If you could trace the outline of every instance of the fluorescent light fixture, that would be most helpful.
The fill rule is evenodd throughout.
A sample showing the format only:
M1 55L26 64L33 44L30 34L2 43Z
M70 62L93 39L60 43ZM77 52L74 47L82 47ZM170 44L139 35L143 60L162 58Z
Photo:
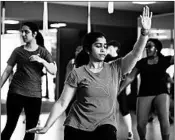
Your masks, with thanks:
M156 37L161 40L167 39L170 38L166 35L160 35Z
M151 33L158 34L162 34L166 32L165 30L157 29L159 30L155 29L151 29L150 32Z
M4 23L7 24L18 24L20 22L16 20L5 20Z
M110 1L108 3L108 13L111 14L114 12L114 2Z
M144 2L140 1L136 1L131 3L136 4L147 5L156 3L157 2L150 1Z
M6 32L9 34L19 34L21 32L18 30L7 30Z
M50 27L58 28L63 27L67 26L66 25L66 23L52 23L54 24L50 24Z
M49 32L56 33L57 33L57 29L55 28L51 29L49 29Z

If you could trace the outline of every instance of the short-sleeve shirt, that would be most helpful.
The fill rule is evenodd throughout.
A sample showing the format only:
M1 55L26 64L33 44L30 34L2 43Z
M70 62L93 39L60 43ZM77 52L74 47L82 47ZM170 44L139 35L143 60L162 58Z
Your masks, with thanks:
M17 68L15 73L14 74L13 78L9 87L9 93L14 93L19 94L30 97L34 97L41 98L41 78L42 74L43 64L36 62L31 62L28 58L32 55L38 55L45 60L50 63L54 61L53 60L51 54L44 48L39 46L37 50L33 51L28 51L24 49L24 46L20 46L20 47L15 48L7 62L8 64L9 65L13 67L13 66L17 64Z
M94 73L90 71L87 67L87 65L84 65L78 68L75 68L68 76L65 82L65 84L67 84L71 86L76 88L76 99L74 103L73 103L68 116L65 121L64 125L66 125L79 129L87 131L91 131L95 130L97 126L105 124L110 124L116 126L116 107L117 109L116 99L117 93L121 79L122 75L121 68L121 59L118 59L109 64L107 63L104 64L104 68L98 73Z
M136 67L139 70L141 78L141 82L139 94L138 96L153 96L158 95L162 93L168 93L166 84L165 79L166 74L166 70L171 64L170 65L171 56L160 56L157 64L153 64L151 65L147 63L148 59L149 58L144 58L137 62Z

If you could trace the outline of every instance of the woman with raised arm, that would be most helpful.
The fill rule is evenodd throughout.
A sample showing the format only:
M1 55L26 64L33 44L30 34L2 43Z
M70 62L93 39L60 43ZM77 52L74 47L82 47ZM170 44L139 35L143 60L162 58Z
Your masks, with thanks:
M174 56L163 56L161 53L162 46L161 42L157 39L149 39L146 45L146 49L147 57L142 59L137 63L135 67L122 84L121 87L120 91L122 91L127 85L131 83L138 74L140 74L141 79L141 83L139 92L137 100L137 127L140 138L140 140L145 140L146 134L146 126L148 122L149 114L151 110L152 106L153 107L157 113L160 124L161 132L162 136L162 140L169 140L170 131L169 116L169 110L170 98L169 96L165 79L166 75L166 70L170 65L174 64Z
M73 140L71 139L80 140L94 140L98 139L103 140L117 140L116 133L117 129L116 128L116 103L119 86L121 80L123 75L129 72L135 65L138 59L142 53L148 39L148 33L151 26L151 22L152 14L150 12L148 7L144 7L143 11L143 15L141 17L141 23L142 27L141 34L132 51L122 58L116 60L111 63L105 63L104 61L107 54L107 42L104 34L99 32L92 32L87 34L84 39L83 44L83 49L89 56L89 63L73 70L68 76L65 82L64 88L60 98L58 100L54 105L44 127L37 127L27 131L41 134L46 133L56 120L66 109L72 98L76 95L76 99L72 106L70 111L64 123L65 127L64 140Z

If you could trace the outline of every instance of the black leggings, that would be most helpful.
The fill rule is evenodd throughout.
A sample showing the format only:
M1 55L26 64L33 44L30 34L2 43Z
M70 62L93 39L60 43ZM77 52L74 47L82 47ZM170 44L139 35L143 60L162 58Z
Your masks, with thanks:
M80 130L69 126L65 126L64 135L64 140L117 140L117 131L115 127L111 125L107 124L103 125L102 125L98 127L93 131L92 132Z
M127 96L125 90L123 91L119 94L117 98L119 103L119 108L122 115L124 116L128 114L129 114L128 104L127 100Z
M7 122L5 127L1 134L1 139L4 140L10 140L10 138L12 134L13 133L15 128L18 121L18 119L21 113L23 108L24 108L25 113L26 117L26 130L31 128L36 127L39 118L41 106L41 99L39 98L27 97L13 93L9 93L7 99L6 108L7 106ZM24 140L34 140L35 133L26 133L24 137Z

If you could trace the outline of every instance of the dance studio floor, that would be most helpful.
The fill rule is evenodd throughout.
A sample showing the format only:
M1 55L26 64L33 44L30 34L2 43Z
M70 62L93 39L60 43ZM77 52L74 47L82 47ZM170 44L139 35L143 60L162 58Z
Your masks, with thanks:
M63 114L55 123L46 134L38 135L36 135L36 139L34 140L63 140L64 134L64 130L63 123L65 119L65 115ZM152 123L148 123L147 128L147 137L146 135L147 140L161 140L160 127L157 118L155 118ZM25 122L25 117L22 113L21 115L16 128L15 131L12 136L11 140L22 140L23 136L24 136ZM125 126L121 115L117 114L119 116L117 121L118 123L118 140L126 140L127 136L127 131L126 126ZM131 113L133 122L133 128L134 136L134 140L139 140L136 128L136 117L134 113ZM40 115L40 120L39 125L42 126L43 126L46 121L47 117L48 117L48 113L45 113ZM5 125L6 121L6 115L1 115L1 131L2 131ZM170 140L174 140L174 125L175 124L171 125L171 131Z

